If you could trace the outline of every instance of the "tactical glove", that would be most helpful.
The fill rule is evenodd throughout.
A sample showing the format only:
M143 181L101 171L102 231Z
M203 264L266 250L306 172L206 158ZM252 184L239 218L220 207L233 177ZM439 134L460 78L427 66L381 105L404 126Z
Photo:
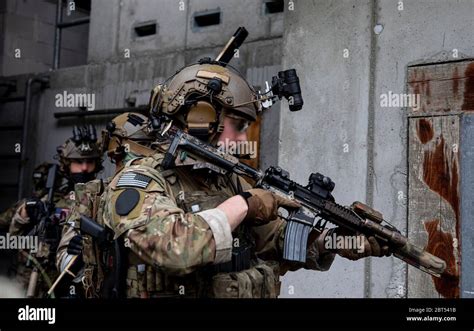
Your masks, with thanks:
M83 246L83 238L80 234L75 236L70 240L70 241L67 247L67 253L73 255L77 255L76 261L72 265L69 270L71 272L75 275L77 275L80 270L84 267L84 261L82 256Z
M81 235L80 234L75 236L70 240L70 241L67 247L67 253L73 255L79 255L82 253L83 247L83 239Z
M278 208L281 207L288 209L299 208L300 204L296 202L277 195L268 190L260 189L252 189L239 194L247 201L248 209L244 222L247 222L253 225L262 225L276 219L278 215Z
M36 198L31 198L33 199L27 199L25 202L25 209L26 213L30 220L31 225L32 224L36 224L40 221L42 217L46 216L48 213L46 206L46 204L42 201Z
M388 245L381 243L373 236L368 237L360 233L355 233L340 227L330 230L326 236L325 241L332 240L333 242L335 237L336 243L332 242L330 246L337 245L337 241L346 244L351 243L351 246L358 246L356 247L349 247L330 249L328 250L335 252L339 255L350 260L358 260L365 257L373 256L377 257L388 256L392 254ZM345 240L347 236L351 240Z

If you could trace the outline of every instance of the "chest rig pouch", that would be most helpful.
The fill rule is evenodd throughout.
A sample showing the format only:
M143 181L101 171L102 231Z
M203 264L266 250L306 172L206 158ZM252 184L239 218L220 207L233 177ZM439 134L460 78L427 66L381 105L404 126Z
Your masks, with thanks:
M275 298L279 295L281 283L279 281L279 264L275 261L258 261L256 264L249 268L241 271L223 272L216 274L212 277L210 290L208 288L207 296L214 298Z
M229 180L223 179L222 177L216 178L215 182L211 185L204 185L194 178L189 178L189 174L177 170L172 169L161 172L170 185L176 200L177 206L182 209L187 213L197 213L201 211L215 208L224 201L238 193L239 189L234 185L229 185ZM233 232L233 239L232 260L228 262L215 265L211 267L213 273L223 272L240 271L250 268L252 259L253 245L252 239L246 226L240 226Z
M88 235L83 234L83 251L82 255L84 263L84 275L82 279L83 292L82 295L86 298L98 298L101 292L106 271L107 271L107 262L108 250L104 247L100 247L94 238ZM107 183L99 179L84 183L79 183L75 185L75 203L73 212L78 219L81 214L92 219L99 225L103 224L101 216L98 212L101 201L101 196ZM80 228L77 223L76 228Z
M206 267L196 273L200 279L199 297L226 298L276 298L280 292L279 271L279 263L272 261L260 261L255 255L255 246L254 241L247 226L241 224L233 233L232 261ZM218 184L213 189L203 190L194 186L195 180L185 189L184 185L189 184L185 176L175 176L172 172L164 174L165 179L169 182L173 189L177 204L181 208L186 212L194 213L204 210L214 208L227 199L241 191L240 185L230 185L228 180L222 186ZM176 183L183 178L183 184Z

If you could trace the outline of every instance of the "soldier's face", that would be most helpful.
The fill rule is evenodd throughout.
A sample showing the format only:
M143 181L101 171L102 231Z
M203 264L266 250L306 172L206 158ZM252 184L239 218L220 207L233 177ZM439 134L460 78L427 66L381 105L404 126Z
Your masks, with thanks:
M70 173L91 173L95 171L96 165L95 161L92 159L77 159L79 160L75 160L71 161L70 166Z
M237 119L232 117L224 116L224 129L219 138L219 142L225 143L227 138L227 142L234 142L247 141L247 135L248 121L241 119Z

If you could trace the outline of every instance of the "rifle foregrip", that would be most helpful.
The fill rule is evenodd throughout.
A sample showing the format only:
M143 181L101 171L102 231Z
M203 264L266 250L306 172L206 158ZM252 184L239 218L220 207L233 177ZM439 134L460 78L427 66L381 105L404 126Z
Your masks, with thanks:
M419 247L409 242L408 242L402 247L396 248L394 251L394 255L399 258L406 262L427 272L439 278L444 272L446 268L446 262L443 260L425 251Z

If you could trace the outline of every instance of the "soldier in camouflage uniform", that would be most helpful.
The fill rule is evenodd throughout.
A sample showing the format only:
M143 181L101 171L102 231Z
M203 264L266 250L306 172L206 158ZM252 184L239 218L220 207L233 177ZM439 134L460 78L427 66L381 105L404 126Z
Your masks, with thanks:
M183 296L191 297L260 298L277 297L280 291L279 276L288 270L303 268L318 270L328 270L336 253L352 259L373 255L379 256L386 253L374 240L366 240L367 248L362 254L346 250L331 252L324 249L325 230L322 234L312 233L308 247L307 263L290 263L281 259L286 225L278 216L278 207L297 208L298 204L261 189L254 189L242 179L234 175L225 176L213 171L211 166L204 163L188 161L172 169L164 170L161 165L168 144L167 133L178 128L214 145L227 140L237 142L246 140L246 129L251 121L255 120L260 107L255 91L237 71L219 64L201 62L185 67L164 84L156 87L152 93L150 108L154 118L154 128L160 131L155 153L148 157L138 157L126 163L123 169L114 176L103 195L99 214L103 221L123 243L126 269L119 279L125 279L125 297L132 298Z
M4 231L8 232L9 227L11 223L12 218L15 212L18 207L18 202L17 202L5 210L4 212L0 213L0 232L4 232Z
M49 168L51 164L46 162L45 162L35 167L32 178L33 180L33 198L40 198L47 193L45 189L46 180ZM24 200L19 200L21 201L17 202L0 214L0 231L4 231L8 232L11 222L15 212L22 203L24 203Z
M54 216L58 221L61 228L70 210L71 202L71 191L75 183L85 182L93 179L102 168L102 163L99 146L93 126L79 129L75 127L73 131L73 137L67 140L63 145L58 147L59 174L56 179L54 197ZM39 281L36 292L39 297L43 296L58 273L48 260L51 252L48 244L41 244L39 249L34 258L26 251L21 250L19 254L16 280L24 287L27 288L30 278L31 268L27 267L28 259L33 259L33 265L39 269L42 276ZM40 220L45 210L46 192L36 192L41 195L27 199L20 203L13 216L9 231L11 235L27 235ZM46 262L40 264L40 259Z
M112 266L108 262L108 252L89 236L80 234L79 223L80 216L84 215L93 219L99 224L103 224L101 214L97 213L101 202L100 197L109 181L97 179L84 183L75 184L75 201L63 231L62 237L57 250L56 261L57 269L61 272L65 271L70 262L71 264L66 272L73 277L66 277L62 282L69 283L70 290L76 293L78 297L93 298L103 296L104 276ZM117 172L121 170L127 162L138 157L146 157L155 153L149 147L155 140L149 127L149 122L147 117L138 113L124 113L113 119L108 125L102 136L103 152L106 152L111 161L116 167ZM71 263L74 256L78 257Z

